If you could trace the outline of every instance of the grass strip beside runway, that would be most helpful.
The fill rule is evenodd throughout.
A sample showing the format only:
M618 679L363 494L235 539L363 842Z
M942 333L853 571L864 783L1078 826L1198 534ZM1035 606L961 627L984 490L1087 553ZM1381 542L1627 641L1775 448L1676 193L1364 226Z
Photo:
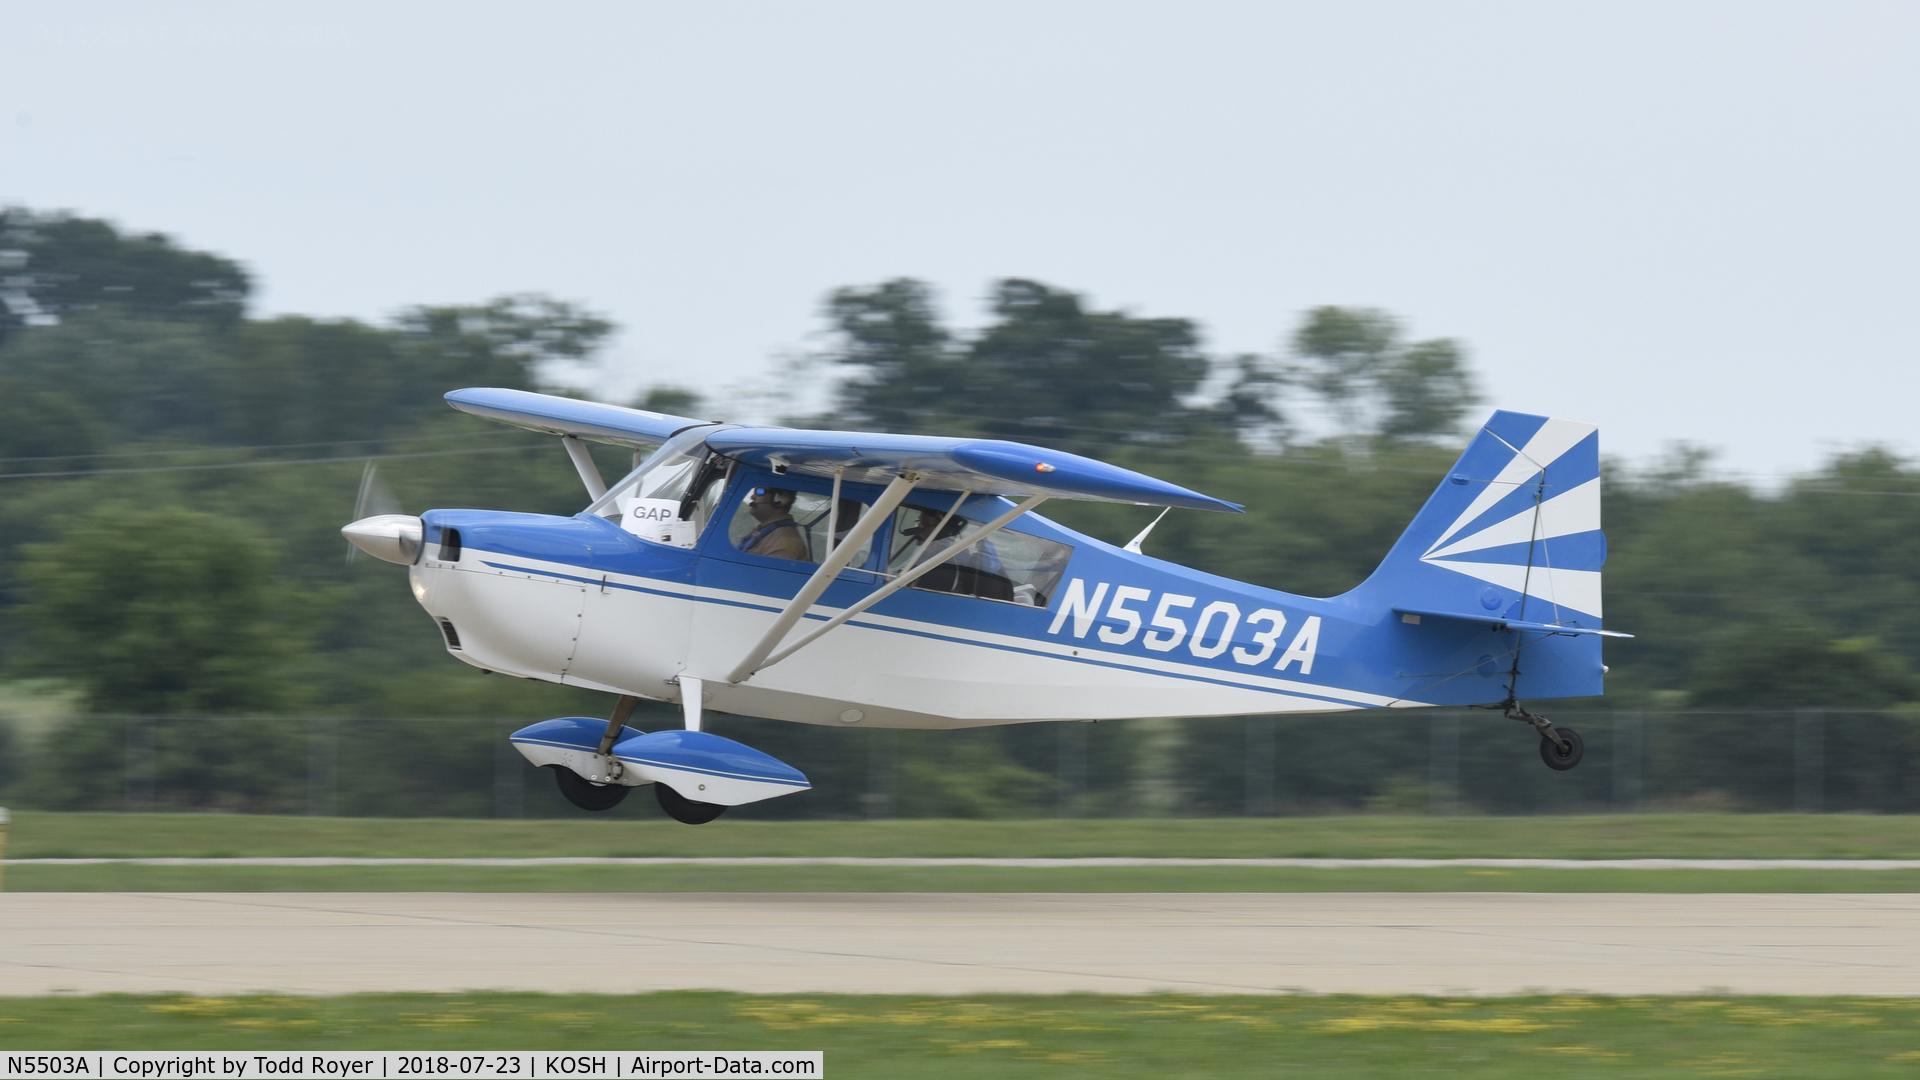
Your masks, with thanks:
M980 893L1221 892L1433 892L1904 893L1920 891L1920 870L1784 869L1745 870L1637 869L1496 869L1454 866L1421 868L1165 867L1156 866L1035 868L978 866L713 866L709 865L480 867L436 865L293 867L278 866L159 866L128 864L8 866L4 888L17 892L968 892Z
M1920 858L1920 816L1753 814L1666 814L1517 817L1362 816L1274 818L961 821L937 820L768 822L725 818L701 827L685 827L658 817L649 800L635 800L649 816L620 807L614 817L529 820L340 818L211 814L152 814L15 812L6 853L13 857L206 857L275 856L456 857L573 856L911 856L1078 857L1105 856L1257 858L1285 857L1722 858L1800 859Z
M1920 999L1792 997L1532 997L1503 999L1324 996L1235 997L1066 995L969 997L770 995L678 992L615 996L506 994L356 995L323 998L136 996L0 999L0 1049L430 1049L681 1050L822 1049L830 1077L988 1077L1001 1080L1074 1074L1107 1077L1238 1076L1350 1077L1443 1074L1483 1077L1695 1077L1706 1075L1909 1077L1920 1067Z

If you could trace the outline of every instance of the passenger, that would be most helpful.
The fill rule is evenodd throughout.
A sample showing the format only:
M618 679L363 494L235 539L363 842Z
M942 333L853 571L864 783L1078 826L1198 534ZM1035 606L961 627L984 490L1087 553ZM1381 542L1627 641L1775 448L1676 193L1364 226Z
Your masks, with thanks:
M738 542L739 549L749 554L807 562L809 556L805 539L790 512L796 493L788 489L757 487L748 492L747 511L760 524Z
M960 535L972 522L956 515L943 526L939 526L944 513L909 506L921 516L903 532L909 538L895 558L893 570L903 571L909 561L915 565L932 560L961 541ZM1003 566L991 539L986 539L949 560L950 565L971 567L982 572L995 575L1004 575ZM925 557L915 557L913 553L923 548L927 550ZM938 538L932 536L937 526L939 530Z

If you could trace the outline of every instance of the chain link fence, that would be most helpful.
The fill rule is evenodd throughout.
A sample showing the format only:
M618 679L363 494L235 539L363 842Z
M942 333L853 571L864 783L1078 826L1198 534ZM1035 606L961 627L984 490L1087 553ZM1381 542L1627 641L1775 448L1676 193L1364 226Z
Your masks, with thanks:
M1483 710L1391 710L1300 716L1046 724L941 732L823 728L717 716L710 728L787 760L810 775L814 791L738 809L736 816L770 818L1265 816L1366 812L1534 814L1698 810L1894 813L1920 811L1920 711L1804 709L1731 711L1584 710L1556 712L1555 723L1578 731L1586 745L1583 763L1567 773L1546 768L1533 729ZM15 806L69 810L167 810L390 817L551 817L583 814L561 799L551 778L528 765L507 740L527 720L88 716L3 742L5 797ZM650 816L654 800L635 797L615 813Z

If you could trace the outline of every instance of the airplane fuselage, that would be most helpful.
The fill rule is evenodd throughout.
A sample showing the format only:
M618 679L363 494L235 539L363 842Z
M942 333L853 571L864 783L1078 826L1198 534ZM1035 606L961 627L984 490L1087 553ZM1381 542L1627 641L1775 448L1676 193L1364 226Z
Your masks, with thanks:
M727 677L816 568L812 563L749 554L722 525L755 485L803 483L744 467L731 478L710 524L690 549L643 539L605 517L584 513L571 518L466 510L436 510L424 516L425 544L410 572L416 597L442 627L452 654L485 671L676 702L682 677L701 680L707 710L818 724L949 729L1021 722L1306 712L1497 702L1508 696L1520 636L1489 623L1441 622L1395 613L1393 596L1366 585L1333 599L1306 598L1212 575L1115 547L1030 513L1010 530L1072 549L1049 592L1013 601L907 587L787 658L734 683ZM1600 693L1600 644L1593 638L1557 638L1528 649L1520 690L1538 698ZM888 581L888 530L882 528L867 558L838 575L794 632L796 638ZM1474 579L1462 585L1495 615L1524 598ZM983 521L1012 505L1004 500L974 497L960 513ZM878 490L849 484L842 496L873 501Z

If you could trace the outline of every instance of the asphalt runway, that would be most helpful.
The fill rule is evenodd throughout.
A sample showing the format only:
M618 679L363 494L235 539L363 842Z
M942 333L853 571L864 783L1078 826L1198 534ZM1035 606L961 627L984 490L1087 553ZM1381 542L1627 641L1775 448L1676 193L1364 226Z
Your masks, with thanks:
M175 991L195 994L509 990L589 993L708 988L734 991L955 994L989 992L1211 993L1328 992L1495 995L1545 991L1620 994L1735 993L1920 995L1920 896L1909 894L1527 894L1523 893L917 894L0 893L0 995Z

